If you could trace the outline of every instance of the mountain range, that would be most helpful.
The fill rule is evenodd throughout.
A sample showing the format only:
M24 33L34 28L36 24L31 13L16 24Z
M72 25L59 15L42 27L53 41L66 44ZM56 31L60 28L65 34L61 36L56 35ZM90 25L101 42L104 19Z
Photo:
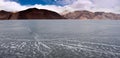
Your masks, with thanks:
M64 17L55 12L49 10L43 9L32 8L25 10L13 13L14 12L7 12L2 10L1 12L0 10L0 19L2 20L6 19L4 20L8 19L12 20L17 19L17 20L24 19L66 19Z
M92 12L84 10L82 11L78 11L70 12L66 14L62 15L66 18L73 19L96 19L94 20L98 19L96 20L100 19L99 20L111 19L116 20L120 20L120 14L111 13L101 12Z
M29 8L29 9L17 12L9 12L2 10L0 12L0 20L14 20L29 19L72 19L70 20L74 19L72 20L77 19L82 20L86 19L99 20L109 19L118 20L120 19L120 14L111 13L101 12L92 12L84 10L83 11L79 11L69 12L64 14L60 14L56 12L50 10L42 9L33 8Z

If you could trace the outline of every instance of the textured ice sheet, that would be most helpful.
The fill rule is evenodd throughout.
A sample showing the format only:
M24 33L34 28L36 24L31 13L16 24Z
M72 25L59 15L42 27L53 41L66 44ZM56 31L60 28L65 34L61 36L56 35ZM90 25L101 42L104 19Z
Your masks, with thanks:
M119 29L120 31L120 25L119 21L68 21L64 20L58 21L46 21L42 20L44 21L0 21L0 58L120 58L120 34Z
M98 43L84 42L67 40L66 41L64 40L58 40L46 41L48 40L44 41L24 41L8 40L1 40L0 43L0 58L120 58L120 46L112 45Z

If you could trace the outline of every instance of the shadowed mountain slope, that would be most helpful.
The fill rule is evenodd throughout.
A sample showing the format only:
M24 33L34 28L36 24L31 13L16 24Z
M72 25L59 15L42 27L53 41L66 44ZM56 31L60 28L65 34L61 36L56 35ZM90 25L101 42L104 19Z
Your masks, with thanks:
M12 12L0 11L0 18L1 20L6 19L6 20L9 19L13 19L11 20L15 19L19 19L17 20L22 19L66 19L64 17L55 12L49 10L41 9L33 8L29 8L31 9L24 10L19 12L13 13Z
M25 10L13 13L14 12L9 12L5 11L1 10L3 11L0 11L0 20L22 20L20 19L28 20L33 19L31 20L38 19L67 19L65 18L70 19L81 19L79 20L84 19L91 19L95 20L93 19L102 20L107 19L120 20L120 14L109 13L101 12L92 12L84 10L85 11L79 11L69 12L63 15L61 15L53 11L48 10L44 9L31 8L26 10Z

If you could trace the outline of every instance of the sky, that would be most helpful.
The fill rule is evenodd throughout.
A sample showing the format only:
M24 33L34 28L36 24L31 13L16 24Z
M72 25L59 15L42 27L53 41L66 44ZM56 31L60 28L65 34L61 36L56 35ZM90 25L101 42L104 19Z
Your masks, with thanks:
M87 10L95 12L97 11L112 12L116 13L120 13L120 0L0 0L0 10L12 11L13 12L24 10L30 8L35 8L33 7L41 9L46 9L58 12L59 13L66 12L64 11L68 12L67 11L69 12L79 10Z

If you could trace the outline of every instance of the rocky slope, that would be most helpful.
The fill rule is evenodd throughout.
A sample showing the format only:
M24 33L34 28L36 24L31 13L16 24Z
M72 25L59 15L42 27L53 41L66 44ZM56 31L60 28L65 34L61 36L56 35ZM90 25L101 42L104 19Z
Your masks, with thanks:
M19 12L13 13L12 12L0 11L0 18L1 20L8 19L12 20L15 19L66 19L64 17L55 12L43 9L31 8L30 9L24 10Z
M109 13L101 12L93 12L87 11L83 10L85 11L80 11L70 12L66 14L62 15L65 17L71 19L110 19L119 20L120 18L120 14Z
M10 12L2 11L4 10L0 11L0 19L10 19L11 15L11 13Z
M106 19L110 19L119 20L120 18L120 14L109 13L101 12L92 12L84 10L85 11L79 11L69 12L63 15L61 15L55 12L49 10L43 9L32 8L25 10L14 13L12 12L2 11L4 10L0 11L0 20L12 20L16 19L14 20L27 19L67 19L65 18L70 19L97 19L101 20L104 19L102 20Z

